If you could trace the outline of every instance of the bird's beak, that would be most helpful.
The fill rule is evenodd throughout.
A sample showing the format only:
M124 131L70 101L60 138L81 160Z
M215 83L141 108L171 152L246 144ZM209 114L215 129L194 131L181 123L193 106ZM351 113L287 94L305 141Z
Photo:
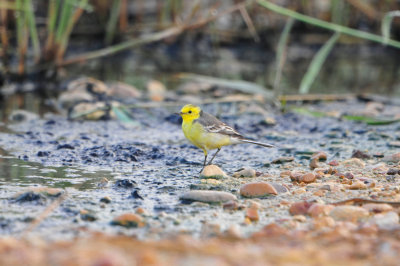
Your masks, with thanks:
M180 112L177 112L173 114L177 115L182 115L184 113Z

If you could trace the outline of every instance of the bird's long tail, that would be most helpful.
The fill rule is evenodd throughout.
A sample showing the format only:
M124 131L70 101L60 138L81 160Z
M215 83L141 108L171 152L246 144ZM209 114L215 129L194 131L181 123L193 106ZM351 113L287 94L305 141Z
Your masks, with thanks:
M269 148L275 147L275 146L271 144L263 143L259 142L246 139L241 139L240 141L245 143L249 143L258 145Z

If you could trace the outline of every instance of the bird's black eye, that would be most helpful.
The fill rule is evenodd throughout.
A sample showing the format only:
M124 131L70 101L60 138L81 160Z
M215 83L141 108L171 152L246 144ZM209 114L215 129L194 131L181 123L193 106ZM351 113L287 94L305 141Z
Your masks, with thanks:
M190 114L193 112L190 110L187 112Z

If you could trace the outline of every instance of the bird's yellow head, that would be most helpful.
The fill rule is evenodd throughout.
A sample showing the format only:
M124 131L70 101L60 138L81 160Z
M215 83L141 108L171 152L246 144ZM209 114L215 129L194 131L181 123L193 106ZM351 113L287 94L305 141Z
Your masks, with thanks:
M200 117L201 112L201 108L197 106L191 105L193 104L190 104L186 105L181 109L180 114L184 122L190 122Z

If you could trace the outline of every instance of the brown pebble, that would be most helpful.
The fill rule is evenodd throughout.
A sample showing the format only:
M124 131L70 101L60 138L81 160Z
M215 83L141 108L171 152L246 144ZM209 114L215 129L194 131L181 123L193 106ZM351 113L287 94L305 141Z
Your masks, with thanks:
M364 182L357 180L357 181L350 185L349 188L349 189L353 190L366 189L367 187Z
M334 161L330 161L328 164L331 166L338 166L339 164L340 163L336 160L332 160Z
M249 219L251 221L258 221L259 219L259 217L258 210L254 208L247 208L246 211L245 217Z
M312 205L312 203L305 201L301 201L303 202L296 202L291 205L289 209L289 213L292 215L294 215L307 214L308 210Z
M270 184L265 182L254 182L252 183L248 183L244 185L240 188L240 192L241 196L248 197L262 197L270 194L275 195L279 194L278 193L274 187Z
M289 176L291 175L291 171L287 170L288 171L283 171L280 173L280 177L284 177Z
M330 211L329 216L331 216L334 220L341 221L348 221L355 222L367 217L369 215L368 211L361 207L353 206L337 206Z
M223 204L223 209L226 210L238 210L239 208L239 204L235 201L229 201Z
M324 216L328 215L330 212L334 207L333 205L328 205L317 203L315 203L311 205L307 212L311 217L315 217Z
M290 177L292 181L308 183L311 183L315 181L316 179L316 175L313 173L308 173L304 174L293 172L291 176Z
M207 178L219 179L223 178L227 176L223 170L217 166L215 165L206 165L200 174L200 177L209 179Z
M136 214L130 213L125 213L127 214L123 214L113 219L114 220L110 223L113 225L117 225L130 228L131 227L142 227L145 225L144 221L142 217Z
M353 158L366 159L370 159L371 157L371 155L370 155L365 152L358 150L354 150L351 157Z
M320 151L315 153L314 153L311 158L314 159L314 158L319 160L320 161L326 161L327 159L327 154L324 152Z

